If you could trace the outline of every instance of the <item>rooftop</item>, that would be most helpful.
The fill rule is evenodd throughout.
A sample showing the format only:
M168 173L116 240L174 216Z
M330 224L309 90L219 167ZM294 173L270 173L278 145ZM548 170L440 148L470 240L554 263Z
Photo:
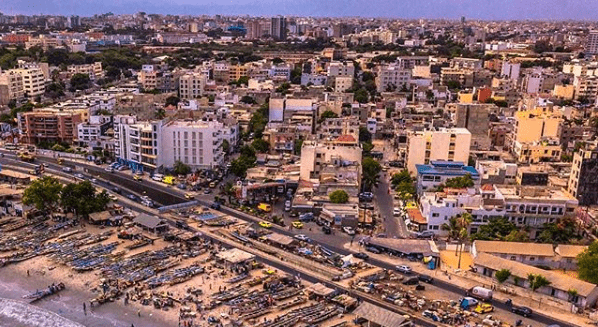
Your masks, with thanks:
M494 241L487 241L477 240L473 242L478 253L490 253L513 254L527 255L546 256L554 256L554 252L552 244L527 243Z

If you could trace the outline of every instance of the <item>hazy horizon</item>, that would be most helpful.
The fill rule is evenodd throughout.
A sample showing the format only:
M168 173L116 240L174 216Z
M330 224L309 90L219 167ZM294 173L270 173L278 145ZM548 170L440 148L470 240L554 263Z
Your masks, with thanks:
M243 15L260 16L283 15L333 17L366 17L452 19L457 19L463 16L469 19L494 20L592 20L598 19L598 1L588 0L505 0L501 1L491 0L443 0L431 1L381 0L333 0L323 1L309 0L301 1L281 0L277 1L271 0L258 1L254 0L233 0L218 2L211 0L171 0L167 2L162 1L120 0L110 1L90 0L3 0L0 4L0 12L9 15L23 14L28 15L70 15L89 16L111 12L115 14L131 14L141 11L148 13L182 15Z

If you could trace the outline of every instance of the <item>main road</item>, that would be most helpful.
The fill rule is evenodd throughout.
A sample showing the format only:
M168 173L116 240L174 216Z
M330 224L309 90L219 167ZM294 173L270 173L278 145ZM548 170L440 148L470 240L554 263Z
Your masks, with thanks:
M79 161L71 161L65 158L63 166L57 164L56 159L44 157L37 157L37 163L44 163L50 170L59 171L64 165L74 167L76 171L85 175L89 178L98 176L114 185L118 185L128 189L138 194L145 194L157 203L168 205L187 202L182 191L157 183L147 181L139 182L133 180L131 176L123 173L117 172L112 173L105 171L103 167ZM350 239L343 234L331 238L329 234L321 237L311 237L316 241L330 250L343 255L347 255L353 253L342 246ZM538 324L549 325L558 325L564 327L575 326L569 323L535 312L530 320ZM433 286L455 294L455 300L464 296L466 290L462 287L439 280L435 280ZM254 223L255 219L245 214L222 206L222 212L239 219ZM391 270L395 269L394 265L388 262L370 258L369 263L379 267ZM0 163L11 163L18 162L12 153L5 151L1 151L5 156L0 159ZM292 237L297 234L287 229L274 225L273 229L277 232ZM384 191L387 197L391 197L386 190L388 186L382 180L375 195L383 196L380 192ZM505 303L495 301L493 305L502 310L510 310ZM210 201L198 199L201 205L211 205ZM19 162L22 166L26 164Z

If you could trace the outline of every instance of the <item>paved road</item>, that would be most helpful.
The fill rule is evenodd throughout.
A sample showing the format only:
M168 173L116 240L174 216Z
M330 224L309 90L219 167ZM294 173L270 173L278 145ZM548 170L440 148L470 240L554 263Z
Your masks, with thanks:
M383 220L383 223L385 227L387 236L391 238L394 237L405 238L409 235L403 219L394 216L393 211L394 207L392 195L388 193L389 187L388 178L386 174L382 174L378 187L374 190L374 199L377 204L380 215Z
M134 181L131 176L119 173L111 173L104 171L102 167L82 163L78 162L74 163L66 161L66 165L76 166L79 171L86 169L91 175L98 175L111 181L111 183L118 184L140 194L145 193L156 202L166 205L170 204L187 202L182 193L178 190L154 183ZM327 235L324 237L314 237L314 239L327 248L342 255L349 255L351 252L339 245L338 236L333 236ZM437 279L434 286L455 294L455 300L465 295L465 289L458 286ZM533 319L536 323L548 325L557 324L564 327L573 325L539 314L534 314ZM236 218L247 221L254 222L251 218L234 210L224 207L221 211ZM394 265L384 261L372 259L370 263L379 267L394 270ZM38 158L38 162L43 162L48 164L49 168L55 170L61 167L56 164L53 158ZM274 224L273 229L280 233L288 236L292 236L300 233L290 231L286 228L280 228ZM494 305L499 309L508 310L507 305L495 301ZM376 195L380 192L385 192L384 182L382 182L378 188ZM209 201L199 199L199 202L204 205L210 205ZM4 157L0 162L9 159ZM387 194L386 201L391 196ZM392 198L390 204L390 208L392 208ZM385 199L382 193L381 199ZM341 242L343 245L346 241Z

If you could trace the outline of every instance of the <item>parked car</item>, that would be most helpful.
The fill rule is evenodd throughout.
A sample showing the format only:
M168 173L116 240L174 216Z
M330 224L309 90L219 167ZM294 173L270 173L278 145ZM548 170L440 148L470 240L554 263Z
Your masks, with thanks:
M529 317L531 316L533 312L532 311L529 307L521 306L512 306L511 308L511 312L521 315L525 317Z
M118 194L121 194L122 193L121 189L117 187L113 187L112 190L114 192Z
M398 216L402 215L402 210L399 208L395 207L393 210L393 214L394 216Z
M371 246L369 246L365 248L367 252L368 251L376 254L380 254L381 252L378 248Z
M133 201L138 201L139 199L136 195L132 194L128 194L130 195L127 195L127 199L128 198Z
M284 206L284 211L288 212L289 211L291 210L291 202L290 200L286 200Z
M203 194L208 195L206 194L211 194L212 192L212 190L208 188L206 188L205 190L204 188Z
M412 273L412 268L406 265L398 265L394 268L396 268L396 270L404 274L408 274Z
M414 235L415 237L421 239L426 239L435 238L436 234L432 231L427 230L425 231L414 233Z
M210 207L211 209L220 210L221 206L220 203L215 202L211 204Z
M359 194L359 200L367 202L372 201L374 196L372 192L364 192Z
M419 276L418 274L418 279L421 281L431 284L433 283L433 278L427 275L424 275L420 274Z
M261 221L257 224L261 227L269 229L272 227L272 224L268 222L264 221Z
M483 304L478 304L478 306L473 311L479 314L483 314L488 313L494 311L494 307L490 304L486 303L481 303Z
M133 179L136 181L140 181L144 180L142 178L142 176L136 174L136 175L133 176Z
M303 228L304 224L302 222L298 221L293 221L292 224L293 227L299 229Z
M492 290L480 286L476 286L472 288L471 288L466 292L467 296L470 296L476 298L480 300L488 301L492 299L493 295L493 294Z
M114 172L114 168L110 167L106 167L105 170L107 172L113 173Z
M309 237L303 234L296 234L298 235L294 235L294 238L301 241L309 242L312 240Z
M410 278L406 278L401 282L405 285L415 285L419 284L419 279L416 277L408 277Z
M343 232L347 233L348 235L352 236L356 234L355 230L351 227L347 226L343 227L342 228Z
M323 226L322 227L322 231L326 234L331 234L331 227L325 225Z
M189 199L194 199L194 195L191 193L185 193L185 198L191 200Z
M177 188L182 189L180 190L185 190L186 188L186 184L182 183L178 183L180 184L177 184Z
M68 173L70 173L74 170L70 167L64 167L63 166L62 171Z
M303 222L311 222L314 218L314 214L311 212L306 212L308 213L304 213L299 216L299 220Z
M361 252L353 254L353 256L359 259L366 260L369 258L369 254L368 256L367 254L363 252Z

